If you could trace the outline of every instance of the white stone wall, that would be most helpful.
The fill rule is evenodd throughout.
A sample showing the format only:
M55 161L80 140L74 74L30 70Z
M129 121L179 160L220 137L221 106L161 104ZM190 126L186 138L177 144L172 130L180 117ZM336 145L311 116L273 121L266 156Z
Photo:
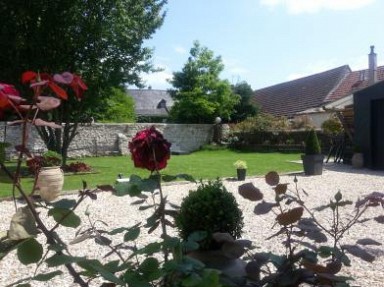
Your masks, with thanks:
M96 124L79 126L78 133L72 142L68 151L69 157L78 157L117 154L115 155L125 155L129 153L128 148L128 143L137 132L152 125L162 132L165 138L172 143L171 150L176 153L188 153L197 150L203 145L211 142L213 134L213 125L183 124L155 124L145 123L123 124L108 124L94 123ZM31 128L28 146L31 152L40 153L45 150L45 146L34 127ZM6 141L13 145L20 142L20 126L7 126ZM0 140L3 140L4 123L0 123ZM8 154L12 152L12 147L7 150Z

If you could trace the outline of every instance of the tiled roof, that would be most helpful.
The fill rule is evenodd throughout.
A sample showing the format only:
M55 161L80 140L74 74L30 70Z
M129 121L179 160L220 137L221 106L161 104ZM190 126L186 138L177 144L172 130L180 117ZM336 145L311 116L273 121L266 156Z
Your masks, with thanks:
M351 71L348 65L346 65L320 73L268 87L255 91L251 101L260 105L263 112L281 116L290 116L307 109L321 106L327 97Z
M367 68L366 70L354 71L348 74L345 78L335 90L329 94L325 100L327 102L336 100L349 95L358 90L361 90L369 85L369 80L368 82L369 77L368 73L369 71ZM379 66L381 67L377 67L377 81L384 81L384 66Z
M165 101L166 108L170 109L173 104L173 101L169 93L165 90L143 89L130 89L126 91L129 95L133 97L135 104L135 110L136 114L144 116L164 116L168 114L168 113L161 103Z

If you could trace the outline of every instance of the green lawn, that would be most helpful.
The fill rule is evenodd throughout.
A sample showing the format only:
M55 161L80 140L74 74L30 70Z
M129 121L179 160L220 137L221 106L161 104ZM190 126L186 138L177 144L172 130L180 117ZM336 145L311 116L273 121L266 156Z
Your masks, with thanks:
M245 160L248 165L247 176L263 175L272 170L282 173L301 170L303 166L288 161L300 159L300 154L296 153L245 153L228 150L203 150L186 155L172 155L167 167L161 172L164 174L173 174L186 173L195 177L195 179L213 179L219 177L224 178L236 176L236 171L233 164L236 160ZM148 171L134 168L133 163L129 156L116 156L112 157L101 157L83 158L82 161L92 166L95 171L93 174L73 175L66 175L65 178L64 190L76 190L80 188L83 180L87 182L90 187L102 184L113 184L118 174L122 173L124 177L129 177L130 174L136 174L144 177L148 175ZM12 193L12 186L10 182L6 177L3 171L0 171L0 197L10 196ZM25 190L31 190L33 178L23 178L22 183ZM5 165L11 167L15 164L10 162Z

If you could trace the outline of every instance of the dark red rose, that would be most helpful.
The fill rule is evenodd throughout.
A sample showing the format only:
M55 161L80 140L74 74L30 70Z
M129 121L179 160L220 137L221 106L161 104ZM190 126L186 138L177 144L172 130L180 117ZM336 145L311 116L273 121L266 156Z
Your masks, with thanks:
M147 169L151 171L164 169L167 165L167 161L170 157L170 147L171 145L153 125L152 127L148 128L137 133L128 146L131 153L131 157L134 162L135 167Z

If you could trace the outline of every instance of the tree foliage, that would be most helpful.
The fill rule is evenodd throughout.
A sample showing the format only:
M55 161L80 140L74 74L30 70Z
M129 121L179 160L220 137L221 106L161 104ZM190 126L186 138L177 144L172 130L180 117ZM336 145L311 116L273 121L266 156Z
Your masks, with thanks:
M122 87L126 84L141 85L140 73L152 70L153 66L151 62L152 50L143 46L143 41L150 38L153 33L162 25L165 15L162 9L168 1L164 0L148 0L144 1L126 0L53 0L49 1L43 0L26 1L16 0L5 0L0 2L0 39L0 81L16 85L20 84L19 77L26 70L45 72L50 74L68 71L80 74L89 88L86 96L81 103L68 102L57 111L54 120L58 120L62 123L73 123L63 130L65 144L61 142L62 138L61 131L57 132L51 129L39 133L43 138L48 148L62 153L64 162L66 157L66 152L71 140L76 134L77 122L83 118L92 117L97 120L105 110L105 102L111 87Z
M32 70L50 73L68 71L79 73L89 87L89 94L93 95L85 102L85 106L97 109L96 104L104 105L102 101L98 101L101 96L109 96L105 92L111 87L121 87L125 84L141 85L140 73L150 71L153 67L151 62L152 50L143 46L143 40L148 39L162 25L165 15L162 10L167 0L148 0L144 1L126 0L68 0L36 0L32 1L6 0L0 2L0 32L0 77L1 81L15 84L19 84L19 75L26 70Z
M125 123L134 122L135 120L134 102L133 98L127 95L122 89L116 88L111 88L110 95L106 101L105 111L103 114L103 118L100 120L104 122L121 123Z
M251 104L250 100L253 94L253 91L251 87L247 82L243 81L244 82L237 83L236 85L232 86L233 93L234 93L240 96L240 100L238 104L234 106L234 110L231 116L231 121L234 122L240 122L245 120L246 118L255 116L259 110L260 109L256 106Z
M170 81L173 86L170 93L175 102L170 112L171 117L174 121L182 123L213 123L215 117L220 117L225 120L229 120L233 107L239 102L239 96L233 94L231 87L228 81L219 79L219 74L223 71L224 67L220 56L215 57L213 52L207 48L200 46L199 42L195 41L193 46L190 51L190 56L187 62L182 69L182 71L173 73L173 79Z

